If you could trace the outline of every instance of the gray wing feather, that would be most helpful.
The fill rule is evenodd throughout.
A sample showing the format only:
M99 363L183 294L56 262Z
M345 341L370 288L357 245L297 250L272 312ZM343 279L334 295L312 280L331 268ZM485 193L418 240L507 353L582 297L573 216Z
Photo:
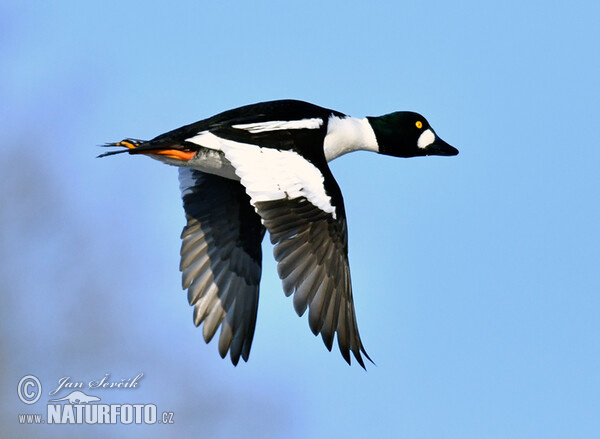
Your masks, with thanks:
M285 293L289 296L294 294L294 308L300 317L308 308L309 312L309 325L315 336L320 333L327 348L331 350L335 333L343 357L350 364L350 351L361 366L365 367L361 354L370 360L362 344L358 330L353 303L347 252L347 230L344 214L338 214L338 219L334 219L330 214L319 209L306 199L302 198L255 202L255 207L270 235L271 241L274 245L274 255L278 263L278 272L282 280Z
M181 259L182 287L188 290L188 301L194 308L194 322L196 326L203 324L203 337L207 343L211 341L221 326L218 345L220 355L224 358L229 350L232 362L237 365L239 358L248 359L255 328L261 270L261 242L265 231L244 190L240 183L186 168L180 168L180 176L187 221L182 233Z

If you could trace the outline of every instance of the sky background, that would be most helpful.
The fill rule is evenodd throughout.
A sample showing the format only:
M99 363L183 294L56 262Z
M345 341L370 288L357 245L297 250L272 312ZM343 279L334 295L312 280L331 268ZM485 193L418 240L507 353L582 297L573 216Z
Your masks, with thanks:
M393 2L304 1L233 2L12 1L0 3L0 282L0 421L10 437L202 437L275 437L532 438L600 438L600 196L598 123L600 114L600 6L593 1ZM358 323L365 348L377 365L348 367L335 347L331 354L309 330L306 316L298 318L278 279L270 245L266 239L257 326L249 362L234 367L218 355L216 342L205 345L179 282L179 235L184 223L176 169L142 157L120 156L96 160L100 144L128 137L147 138L240 105L280 98L305 100L358 117L407 110L422 112L443 139L460 149L460 156L399 159L359 151L330 164L344 195L349 224L350 261ZM63 376L86 383L108 374L115 381L145 373L138 389L87 391L111 403L154 403L162 411L174 412L175 424L142 426L18 425L19 413L45 413L49 393ZM30 407L17 399L17 382L29 373L42 381L43 397Z

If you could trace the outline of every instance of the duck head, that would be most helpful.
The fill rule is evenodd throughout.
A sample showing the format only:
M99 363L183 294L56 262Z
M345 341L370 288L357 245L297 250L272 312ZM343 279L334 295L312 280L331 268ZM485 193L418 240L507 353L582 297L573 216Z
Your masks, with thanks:
M426 119L418 113L401 111L378 117L366 117L376 136L379 149L379 153L398 157L410 157L434 155L449 156L457 155L459 151L438 137Z

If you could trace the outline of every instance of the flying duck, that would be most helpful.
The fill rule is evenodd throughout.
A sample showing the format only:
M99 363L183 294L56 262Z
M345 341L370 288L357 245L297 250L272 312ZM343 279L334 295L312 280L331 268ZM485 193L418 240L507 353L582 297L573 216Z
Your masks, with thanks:
M300 317L308 310L309 327L315 335L321 334L327 349L331 351L335 333L341 354L347 363L351 363L350 351L364 369L363 355L371 361L361 342L354 309L348 255L348 231L342 194L328 166L328 162L351 151L366 150L397 157L409 157L435 155L450 156L458 154L458 150L441 140L424 117L415 112L396 112L378 117L354 118L339 112L298 100L280 100L243 106L179 128L149 140L126 139L106 146L125 148L100 155L105 156L125 152L145 155L170 165L178 166L180 186L187 223L182 232L180 269L183 289L187 289L189 305L194 306L194 325L203 324L203 337L208 344L221 326L218 347L222 358L229 352L234 366L241 359L248 360L256 322L262 259L261 243L267 229L273 245L277 268L286 296L293 295L294 309Z

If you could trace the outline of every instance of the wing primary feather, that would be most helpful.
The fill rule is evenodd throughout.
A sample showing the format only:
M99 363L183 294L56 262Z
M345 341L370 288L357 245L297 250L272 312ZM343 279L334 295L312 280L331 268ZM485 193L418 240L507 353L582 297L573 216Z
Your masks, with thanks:
M207 254L190 263L182 272L182 288L185 289L189 287L194 281L198 275L206 271L210 263L210 259Z
M181 234L182 241L180 267L182 274L182 285L187 291L189 303L194 306L194 325L203 325L202 334L207 343L213 339L216 332L220 327L218 345L219 354L223 357L229 352L232 362L235 366L241 358L248 360L255 327L261 269L261 243L265 230L258 215L250 203L250 199L240 182L186 168L180 168L180 178L187 223Z
M307 255L306 259L299 262L291 273L286 277L282 279L285 295L289 296L294 293L310 274L315 269L310 260L310 255Z
M313 270L312 270L299 286L296 289L293 300L294 309L299 316L303 315L312 299L318 288L318 285L322 283L324 278L324 269L322 266L318 266Z
M321 329L324 319L324 305L332 291L332 283L330 277L325 277L320 285L309 306L309 325L314 335L318 335Z
M187 251L181 251L180 269L181 273L203 254L208 253L208 245L209 245L207 240L202 239L196 246Z
M311 247L309 242L305 242L296 246L296 250L292 253L288 254L287 257L278 260L278 264L277 268L280 279L285 279L289 277L293 271L297 270L298 266L302 264L306 261L311 259L310 256L310 247ZM302 239L300 236L298 240Z
M326 312L321 331L323 341L328 350L331 351L338 320L339 316L340 305L342 294L339 290L344 291L347 287L346 283L342 279L341 285L334 285L334 291L330 296L330 300L328 304L326 304Z
M212 271L206 270L192 282L188 289L188 301L189 305L196 305L200 299L204 296L209 285L212 284L214 278Z

